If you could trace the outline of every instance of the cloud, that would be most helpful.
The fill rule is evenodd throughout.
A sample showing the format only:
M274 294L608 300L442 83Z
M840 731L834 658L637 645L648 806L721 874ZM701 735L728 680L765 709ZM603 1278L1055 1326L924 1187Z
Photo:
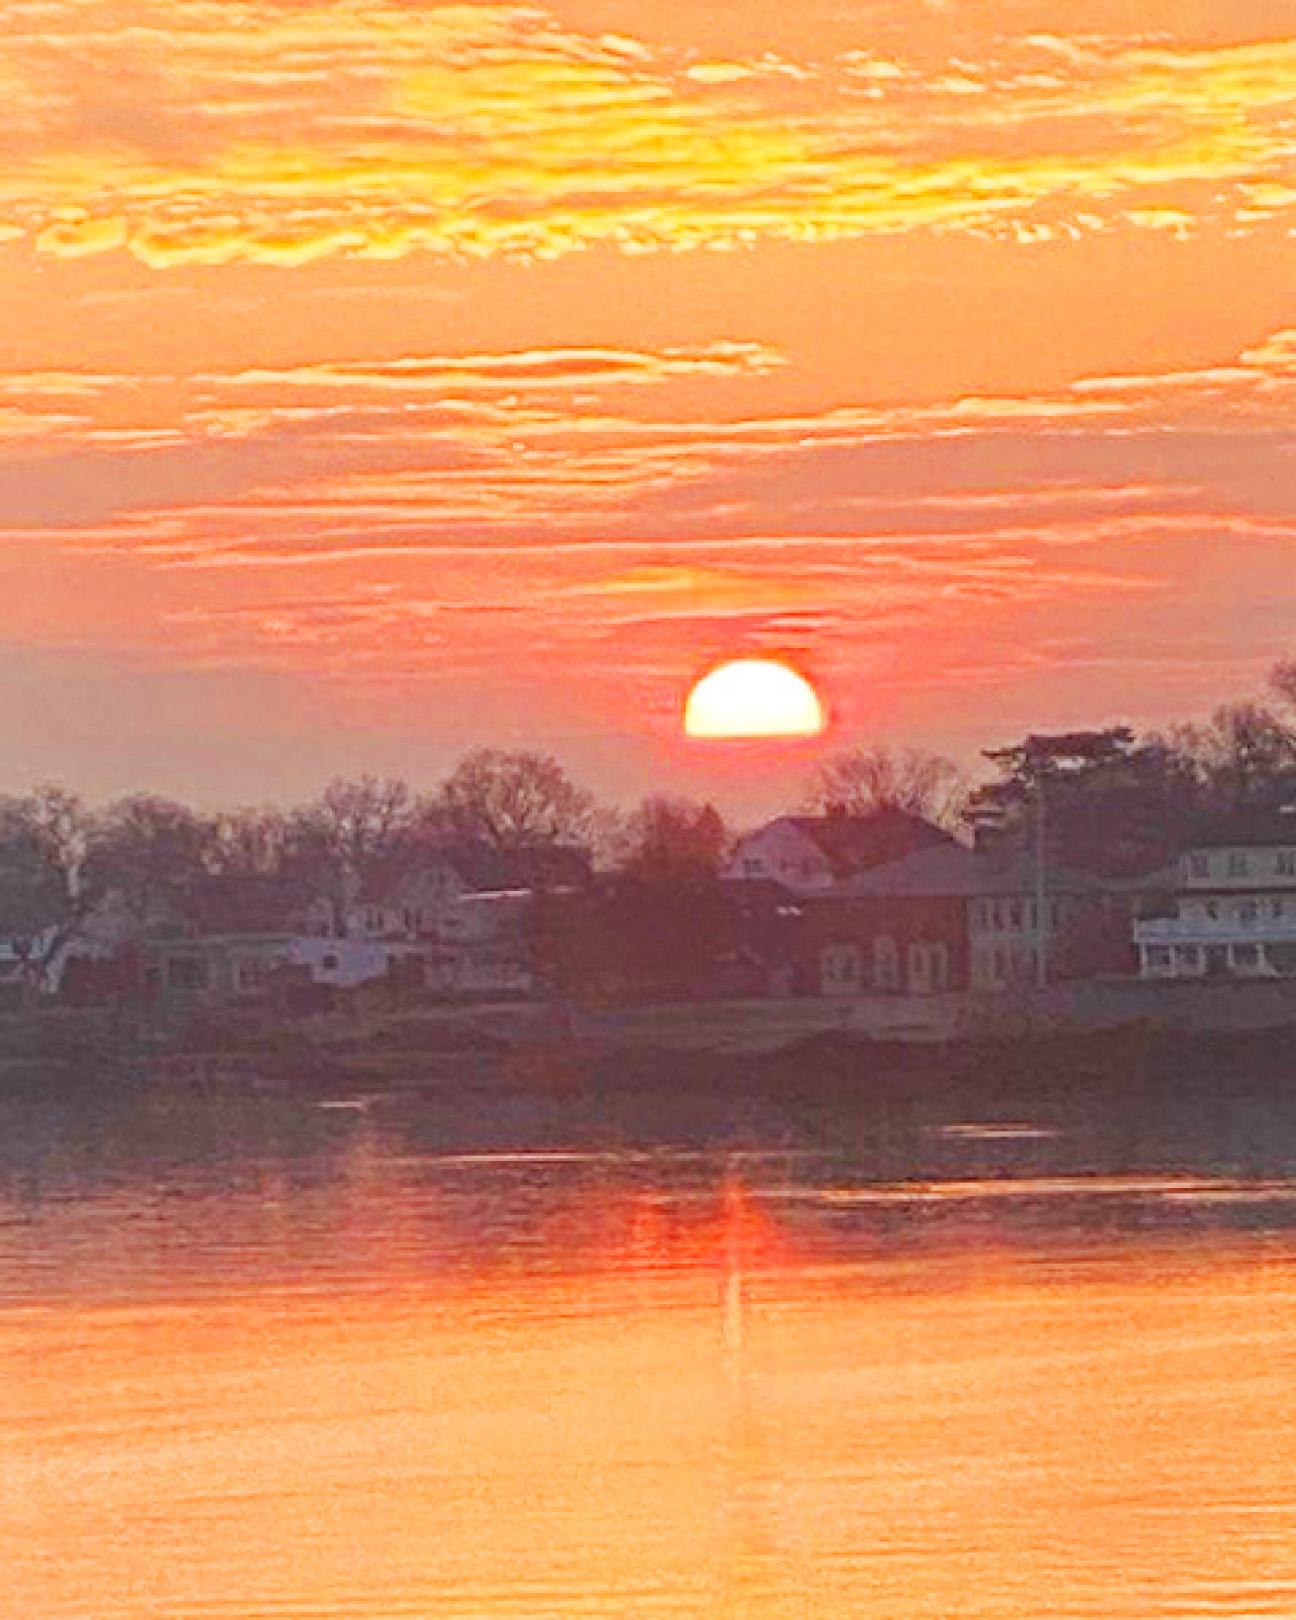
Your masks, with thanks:
M382 259L414 254L545 259L599 246L626 253L830 240L915 231L961 231L1043 241L1089 229L1269 228L1295 211L1296 46L1287 38L1189 48L1145 41L985 34L946 56L859 53L797 60L772 53L704 56L678 45L578 32L532 5L282 4L282 0L45 0L37 11L9 6L12 127L0 190L0 221L31 236L36 252L63 257L124 249L152 268L249 262L290 267L337 255Z
M585 348L538 349L488 355L403 357L376 361L337 361L279 370L259 369L230 374L210 375L203 380L224 391L253 387L273 389L388 390L412 394L426 390L443 393L460 389L502 391L658 383L679 379L763 375L786 363L783 356L761 344L718 341L695 348L669 348L656 352Z

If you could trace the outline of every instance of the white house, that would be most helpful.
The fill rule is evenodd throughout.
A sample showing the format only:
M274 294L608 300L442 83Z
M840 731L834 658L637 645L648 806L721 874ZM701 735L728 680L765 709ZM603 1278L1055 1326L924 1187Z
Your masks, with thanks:
M474 995L527 995L535 988L536 975L530 923L535 896L527 889L464 894L442 914L438 930L439 947L436 956L436 980L447 992Z
M1296 808L1242 813L1206 831L1180 859L1177 873L1174 915L1137 922L1134 935L1144 978L1265 977L1296 975Z
M720 875L727 882L773 881L797 896L821 893L867 870L911 856L924 849L955 844L951 836L921 817L896 808L883 808L865 815L781 816L736 841L733 855Z
M395 871L377 877L347 905L342 932L350 939L375 941L439 942L445 920L453 917L460 903L473 897L542 889L578 887L589 879L589 860L583 851L558 845L504 851L476 841L462 840L426 850L414 865L397 864ZM302 933L331 937L339 931L334 904L323 895L310 904L300 921Z

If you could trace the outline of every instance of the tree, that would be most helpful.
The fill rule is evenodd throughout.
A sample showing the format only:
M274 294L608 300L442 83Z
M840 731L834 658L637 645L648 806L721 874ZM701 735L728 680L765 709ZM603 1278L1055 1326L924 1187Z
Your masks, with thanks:
M353 779L335 778L316 799L296 812L286 824L282 870L304 882L312 882L329 900L333 913L333 933L344 936L351 907L362 891L412 857L416 824L416 803L408 784L399 779L379 779L367 774Z
M217 814L212 821L209 847L206 853L206 866L212 873L232 877L276 877L283 873L289 857L289 819L281 812L272 808L244 808Z
M1271 691L1280 704L1289 708L1296 709L1296 658L1281 661L1271 670L1268 683Z
M483 749L470 753L458 765L424 809L429 823L461 837L481 840L499 849L513 850L549 844L588 844L598 831L599 815L595 797L571 781L562 765L550 756L525 750Z
M1222 706L1215 711L1208 726L1200 735L1200 761L1221 810L1283 802L1296 788L1296 730L1266 706L1246 701Z
M684 798L661 795L646 798L629 819L621 863L622 873L647 880L683 882L712 881L717 878L729 838L723 820L712 804L698 805Z
M25 976L33 986L45 981L55 961L79 933L94 898L86 879L85 865L93 830L93 820L80 798L62 787L45 783L26 795L0 800L0 927L23 946Z
M88 844L85 870L91 886L100 893L116 893L140 925L163 920L182 905L184 895L206 870L213 839L212 821L179 802L154 795L142 794L126 797L109 806L97 822Z
M899 809L947 826L958 823L968 790L962 773L953 762L942 756L916 749L895 750L879 747L842 751L826 759L811 781L804 806L813 813L863 815L882 809Z
M1180 747L1160 738L1138 739L1128 726L1092 731L1031 735L1011 747L988 751L986 756L999 772L999 779L977 789L969 798L966 814L982 845L996 843L1022 851L1032 851L1039 828L1037 817L1043 795L1048 858L1059 863L1114 876L1146 871L1165 863L1180 846L1201 804L1195 762Z

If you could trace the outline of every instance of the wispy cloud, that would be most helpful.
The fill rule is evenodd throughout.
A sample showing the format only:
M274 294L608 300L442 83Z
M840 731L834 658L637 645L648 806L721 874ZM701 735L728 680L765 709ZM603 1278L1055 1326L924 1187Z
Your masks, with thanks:
M947 58L853 50L801 61L772 52L719 58L636 38L579 33L539 6L508 3L339 6L236 0L44 0L6 5L8 128L0 219L42 253L65 257L124 250L154 268L249 261L289 266L341 254L379 260L415 253L548 259L599 245L627 253L785 241L809 242L925 230L992 233L1034 241L1107 228L1262 228L1293 216L1296 47L1285 37L1190 48L1156 40L1001 34L954 44Z

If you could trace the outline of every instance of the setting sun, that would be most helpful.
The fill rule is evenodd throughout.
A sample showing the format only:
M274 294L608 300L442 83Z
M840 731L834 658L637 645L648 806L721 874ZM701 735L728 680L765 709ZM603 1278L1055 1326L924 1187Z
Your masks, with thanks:
M722 664L702 678L691 690L685 709L684 728L688 736L700 739L726 739L815 736L824 729L825 719L822 703L810 682L785 664L769 659L743 659Z

